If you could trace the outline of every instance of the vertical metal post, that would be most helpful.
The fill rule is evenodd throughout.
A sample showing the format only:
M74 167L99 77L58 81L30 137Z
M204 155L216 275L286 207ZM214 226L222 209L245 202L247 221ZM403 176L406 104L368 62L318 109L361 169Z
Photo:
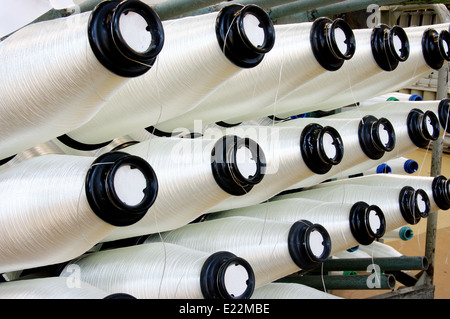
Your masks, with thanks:
M425 250L425 255L429 262L429 266L426 272L425 281L424 283L428 285L433 285L435 262L435 249L436 241L437 223L438 211L431 213L427 219L426 245ZM443 143L444 136L433 142L431 169L431 176L436 176L441 174ZM448 70L449 72L448 64L446 64L439 70L438 77L437 95L436 96L437 100L447 98L448 86Z

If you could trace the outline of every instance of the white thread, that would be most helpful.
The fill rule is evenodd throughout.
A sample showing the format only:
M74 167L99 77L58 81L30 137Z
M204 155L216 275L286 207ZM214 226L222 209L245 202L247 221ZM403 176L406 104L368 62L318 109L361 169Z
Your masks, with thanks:
M242 117L265 106L273 103L277 97L285 94L299 85L308 81L325 71L314 58L311 48L309 33L312 23L299 23L301 24L281 25L275 25L276 39L273 49L264 58L257 67L243 70L232 77L205 99L190 112L165 123L161 123L157 127L164 131L172 131L177 128L182 127L190 129L194 129L193 125L195 120L202 120L204 126L215 122L230 120L230 123L240 122ZM234 117L239 118L235 122ZM248 119L254 118L253 115ZM282 68L283 72L279 73Z
M315 175L315 173L309 169L301 155L300 140L301 135L304 128L307 124L295 127L251 126L242 126L226 129L224 134L233 134L243 137L248 137L258 143L258 144L264 152L266 160L266 173L262 181L253 187L251 191L245 195L232 197L229 198L208 210L208 212L215 212L227 209L237 208L259 203L268 199L285 189L305 178ZM204 131L205 136L211 133ZM218 133L215 129L212 133Z
M140 128L145 128L181 115L194 107L197 103L231 76L241 70L226 58L217 41L215 26L217 12L199 16L163 21L165 39L164 46L153 67L144 75L133 79L125 85L114 96L91 121L69 134L74 140L93 144L107 141L133 132Z
M408 223L401 214L399 202L401 187L390 185L386 183L382 186L355 184L351 184L352 179L348 179L348 183L338 181L325 183L294 193L279 196L273 199L279 201L291 198L316 200L321 201L334 203L335 205L339 203L355 203L359 201L363 201L371 205L377 205L382 211L385 217L386 227L385 231L390 231L402 226L408 225ZM352 247L347 247L347 249Z
M246 217L236 216L197 223L193 223L171 231L162 234L162 241L168 243L177 244L197 250L209 252L224 250L230 251L236 255L240 256L249 262L253 269L255 274L255 288L259 287L299 270L299 267L295 264L290 255L288 249L288 233L293 223L289 222L282 222ZM147 239L146 243L157 242L161 240L158 236L152 236Z
M319 224L326 228L331 238L331 256L339 252L353 247L359 245L351 232L349 218L351 209L353 205L349 200L340 202L336 200L332 202L325 200L302 198L300 193L298 198L289 198L231 210L216 213L208 216L208 220L224 218L235 216L240 216L295 223L293 222L303 219L309 220L310 222ZM378 229L379 225L374 225L372 229L375 233ZM323 245L320 245L318 250L323 249ZM319 252L316 256L320 256Z
M328 293L319 290L305 285L294 283L285 283L277 282L268 284L255 290L251 298L252 299L342 299L341 297Z
M167 243L154 243L107 250L90 254L75 260L64 269L60 276L65 277L71 274L65 270L71 265L80 266L80 280L111 293L121 292L130 294L139 299L204 299L200 286L200 273L204 263L210 254L165 242Z
M66 261L87 251L96 244L115 227L101 220L92 210L83 191L87 171L95 158L48 154L33 158L8 169L0 172L0 188L4 198L1 210L0 235L0 254L2 258L0 264L0 272L5 272L47 265Z
M0 298L3 299L103 299L111 295L110 294L89 284L79 281L78 286L70 287L68 284L68 279L60 277L47 277L43 278L17 280L0 284Z
M217 139L206 139L200 138L196 139L164 138L154 137L150 140L122 149L127 153L144 158L156 172L158 180L158 195L156 201L141 220L133 225L116 229L103 239L107 241L171 230L182 226L194 220L215 205L232 196L221 189L215 180L211 168L211 153Z
M403 254L402 254L391 246L382 242L374 241L374 242L367 246L360 246L360 249L365 252L366 252L375 258L392 257L400 257L405 255Z
M87 30L87 25L90 13L76 15L30 25L16 32L0 44L1 67L0 72L2 83L0 90L0 107L2 115L1 121L2 129L0 158L10 156L73 130L89 120L127 79L117 76L105 68L96 58L89 44Z

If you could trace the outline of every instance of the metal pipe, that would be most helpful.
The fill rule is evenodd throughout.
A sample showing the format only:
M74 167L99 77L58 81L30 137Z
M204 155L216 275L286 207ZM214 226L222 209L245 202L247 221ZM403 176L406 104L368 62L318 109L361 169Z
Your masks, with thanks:
M366 271L370 265L378 265L381 271L390 271L413 270L426 270L428 267L428 259L424 256L403 256L401 257L388 257L366 258L348 258L330 259L324 262L322 266L324 271L344 271L348 270L359 271Z
M221 0L194 0L196 1L188 0L169 0L155 4L152 4L151 1L141 0L151 6L158 14L162 20L164 20L179 17L179 16L192 11L207 7L216 4L221 3ZM225 3L228 4L229 2Z
M279 5L272 7L269 11L269 15L275 22L281 17L292 15L297 13L304 12L315 9L321 7L337 3L343 0L300 0L298 1L292 2L288 4Z
M293 275L282 278L276 281L277 282L297 283L321 290L365 290L373 289L380 290L386 289L393 290L395 287L396 281L394 276L389 274L377 275L373 274L371 275L309 275L299 276Z
M394 3L398 3L398 1L390 0L348 0L322 7L315 10L303 12L285 16L278 19L277 23L286 23L303 22L312 21L319 17L329 17L343 13L350 12L367 9L371 5L376 5L380 6L385 5L389 5Z
M426 270L427 278L426 283L432 285L434 280L435 256L436 235L437 229L437 225L438 211L434 212L431 212L427 219L426 243L425 246L425 255L429 261L429 266L427 272ZM433 143L432 151L431 176L436 176L440 175L442 163L443 143L444 137L440 137L435 141ZM444 64L439 71L438 76L438 82L436 99L441 100L448 97L448 85L449 81L448 76L449 69L448 64Z

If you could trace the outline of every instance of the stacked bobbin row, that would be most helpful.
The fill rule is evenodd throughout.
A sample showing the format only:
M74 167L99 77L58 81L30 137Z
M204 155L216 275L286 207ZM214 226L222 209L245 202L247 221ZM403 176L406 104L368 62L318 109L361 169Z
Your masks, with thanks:
M403 87L450 61L448 25L403 28L381 25L371 29L352 30L343 19L320 18L308 23L274 25L265 11L254 5L229 5L215 13L162 21L151 7L137 0L103 1L91 12L33 24L21 29L0 43L0 75L1 146L0 189L4 199L0 212L0 298L195 298L222 299L306 297L332 298L336 297L305 286L274 283L300 270L310 270L356 246L367 246L428 216L431 211L450 209L449 185L445 176L432 177L409 176L400 170L395 174L372 174L376 168L406 164L408 152L428 146L448 130L449 101L415 101L382 97ZM354 103L358 107L324 117L316 117L313 112L335 110Z

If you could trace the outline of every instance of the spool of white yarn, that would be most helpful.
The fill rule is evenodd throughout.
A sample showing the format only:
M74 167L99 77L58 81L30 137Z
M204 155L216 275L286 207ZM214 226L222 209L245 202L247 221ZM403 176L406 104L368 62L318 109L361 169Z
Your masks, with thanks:
M334 166L326 173L319 175L318 174L310 176L288 187L287 189L294 189L316 185L342 172L350 169L364 162L374 160L393 150L396 142L395 133L393 126L388 120L382 117L378 118L373 117L363 120L355 118L351 119L328 118L301 118L278 123L276 127L303 126L307 123L316 123L325 126L330 126L336 129L340 133L345 150L342 159L339 164Z
M144 21L144 25L133 25L128 29L136 35L149 34L145 27L150 27L152 35L152 44L158 42L155 34L161 32L160 20L152 9L139 1L129 0L120 2L112 1L105 1L98 5L93 11L29 25L19 30L0 43L0 75L2 82L0 89L0 106L2 131L0 135L1 143L0 159L8 157L75 129L89 120L130 77L137 77L148 71L161 48L160 44L156 46L151 45L144 51L138 52L128 45L133 38L123 28L122 17L133 14L135 18Z
M192 108L234 74L238 73L243 68L252 68L259 64L266 53L270 51L274 41L273 26L266 12L254 5L229 5L219 12L198 16L163 21L165 37L164 47L154 67L146 74L129 82L86 124L64 136L65 143L71 144L69 138L74 141L89 145L96 145L133 132L138 128L145 128L181 115ZM246 23L250 19L253 23ZM259 39L254 39L255 34Z
M211 254L168 243L151 243L142 245L107 250L85 255L67 264L60 274L61 277L71 277L76 270L81 280L109 293L124 292L132 295L139 299L249 299L254 289L254 276L252 268L246 260L226 251L216 251Z
M395 92L390 92L392 93L388 93L378 96L374 97L358 102L358 106L360 107L364 107L369 105L376 104L388 101L423 101L423 97L417 94L410 94Z
M145 159L158 173L158 195L155 202L140 221L132 225L115 230L103 239L107 241L162 232L178 228L191 222L216 205L228 198L253 192L253 188L265 178L265 159L263 150L253 141L235 136L228 136L214 139L199 138L195 139L173 138L156 138L127 147L122 150ZM223 153L227 155L220 158Z
M370 255L360 249L359 250L360 246L357 246L355 249L347 250L340 252L332 256L332 258L367 258L371 257Z
M337 186L339 185L350 184L363 186L390 187L401 188L405 186L410 186L416 189L421 189L425 191L428 196L430 203L430 211L434 211L439 209L444 210L448 210L450 207L450 189L448 181L446 177L441 175L434 177L410 175L388 174L375 174L348 179L344 179L332 182L328 185L333 185Z
M163 131L170 132L178 128L196 129L194 125L194 120L201 120L203 126L233 118L232 123L239 122L249 113L253 119L253 113L272 103L289 92L319 75L340 68L344 62L352 57L354 49L354 43L352 31L348 24L341 19L333 21L327 18L321 18L312 23L300 23L275 26L276 40L272 50L256 68L248 69L241 72L232 77L205 99L189 113L164 123L158 124L157 128ZM338 34L343 36L343 48L338 45Z
M145 243L159 242L160 241L168 243L177 244L197 250L209 252L227 250L247 260L253 268L255 275L255 287L257 288L301 269L307 269L315 267L325 260L329 255L331 243L328 233L323 226L303 220L293 223L246 217L237 216L190 224L169 232L150 236Z
M290 283L275 282L266 285L255 290L251 298L252 299L343 299L337 296L330 293L324 292L314 288L305 285L294 283Z
M266 160L266 174L263 180L248 193L238 197L230 197L207 211L213 212L247 206L263 202L292 185L315 174L324 174L334 166L339 165L344 152L342 140L338 132L332 126L323 126L313 123L306 123L302 126L291 127L257 126L239 126L235 128L225 129L226 134L235 134L241 137L248 137L257 142L264 151Z
M378 241L376 241L371 244L367 246L361 246L360 249L365 252L369 255L374 258L393 257L401 257L405 255L401 253L389 245Z
M414 231L408 226L403 226L391 231L386 233L383 237L383 241L398 240L407 241L412 239L414 235Z
M295 192L278 196L273 199L277 201L289 198L310 199L335 203L354 203L358 201L363 201L379 207L384 214L386 222L385 233L402 226L410 224L417 224L422 218L426 218L430 213L430 199L426 192L422 189L415 189L410 186L401 187L387 184L378 186L357 184L352 184L351 181L357 178L351 178L349 183L341 183L340 180L321 184L310 188Z
M90 249L115 228L133 224L143 217L155 199L157 191L157 181L155 173L149 164L141 158L123 153L118 153L97 158L50 154L36 157L4 170L0 171L0 190L4 197L4 201L0 210L0 273L43 266L63 262L76 257Z
M336 107L353 104L377 96L402 89L415 83L420 79L441 67L443 63L447 63L450 57L448 49L450 41L448 31L442 31L439 33L429 26L421 27L409 27L404 29L409 40L410 53L407 60L399 64L396 69L388 73L380 73L347 89L339 94L343 97L337 104L337 98L333 102L333 106Z
M54 277L48 277L44 278L27 279L12 281L0 284L0 298L3 299L136 299L132 296L124 293L118 293L112 294L86 283L72 278Z
M299 220L306 219L310 221L321 225L326 228L330 236L332 245L330 254L332 255L360 244L367 245L384 235L386 226L385 218L381 209L375 205L370 205L362 201L351 203L324 202L319 200L313 200L306 198L290 198L242 208L215 213L208 216L207 220L222 218L226 218L232 216L241 216L259 218L265 220L274 220L294 223Z

